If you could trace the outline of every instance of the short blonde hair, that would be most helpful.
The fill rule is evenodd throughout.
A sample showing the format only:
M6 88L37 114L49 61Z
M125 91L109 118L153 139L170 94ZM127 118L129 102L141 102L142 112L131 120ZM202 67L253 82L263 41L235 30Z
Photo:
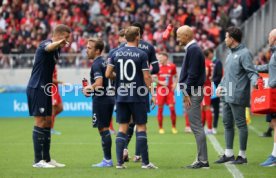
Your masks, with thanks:
M140 29L138 27L132 26L130 26L126 28L125 33L125 38L127 41L128 42L134 42L136 37L140 35Z
M64 32L71 33L71 30L69 26L62 24L60 24L56 26L53 32L53 34L59 34Z

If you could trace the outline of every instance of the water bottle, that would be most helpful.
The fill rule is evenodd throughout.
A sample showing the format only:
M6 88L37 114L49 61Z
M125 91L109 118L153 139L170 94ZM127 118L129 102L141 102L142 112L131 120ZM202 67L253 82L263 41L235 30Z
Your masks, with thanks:
M88 86L88 82L86 78L83 78L82 83L83 88L86 88L84 87Z
M169 24L166 29L162 36L163 40L167 40L169 38L170 34L173 29L173 25L171 24Z
M88 82L86 78L83 78L82 82L82 86L84 89L87 85L88 87ZM90 91L89 94L91 94ZM85 96L88 97L90 96Z

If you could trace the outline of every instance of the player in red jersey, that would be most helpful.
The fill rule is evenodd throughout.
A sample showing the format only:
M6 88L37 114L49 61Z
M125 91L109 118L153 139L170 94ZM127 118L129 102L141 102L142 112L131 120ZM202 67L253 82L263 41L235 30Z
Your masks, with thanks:
M157 84L157 91L156 89L157 95L156 103L158 106L158 113L157 117L159 126L159 132L160 134L164 134L165 132L163 128L163 107L165 103L169 106L172 125L172 133L175 134L178 132L176 128L176 114L174 104L175 106L174 91L178 81L177 76L176 65L168 61L168 54L166 53L160 53L158 56L159 63L159 67L160 69L158 74L154 78Z
M63 111L63 106L61 97L59 93L58 86L58 84L62 84L63 82L57 80L57 66L55 66L53 74L53 79L52 96L52 116L51 129L51 133L54 134L59 135L62 133L54 129L55 117L60 113Z
M202 121L203 127L207 122L207 129L206 133L208 134L212 134L212 119L211 104L212 86L211 84L213 63L212 64L212 60L209 55L210 53L209 49L204 51L205 58L206 76L206 80L204 84L204 97L202 103Z

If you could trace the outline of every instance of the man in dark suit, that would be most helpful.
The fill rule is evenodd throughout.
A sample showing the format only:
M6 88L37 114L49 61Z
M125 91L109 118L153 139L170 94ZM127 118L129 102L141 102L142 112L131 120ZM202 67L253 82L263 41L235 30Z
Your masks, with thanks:
M194 35L192 29L188 26L184 25L177 29L177 40L181 46L184 46L186 53L182 66L181 72L179 80L180 87L183 91L184 95L184 100L185 108L187 111L191 127L196 139L197 147L198 151L197 158L196 162L186 167L193 169L205 168L209 168L208 158L207 153L207 148L206 137L201 121L201 114L200 105L202 101L203 97L203 87L205 80L206 76L205 69L205 61L204 56L202 51L194 39Z

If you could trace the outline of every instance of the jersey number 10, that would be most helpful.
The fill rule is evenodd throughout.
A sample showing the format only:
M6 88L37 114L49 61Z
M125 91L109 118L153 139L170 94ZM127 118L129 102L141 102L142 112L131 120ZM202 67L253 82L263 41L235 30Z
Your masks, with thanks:
M124 80L124 78L128 80L128 81L132 81L134 79L136 72L136 67L134 61L130 59L128 59L125 61L122 60L124 59L119 59L118 61L120 64L120 80ZM130 77L127 72L127 68L129 64L132 66L132 73Z

